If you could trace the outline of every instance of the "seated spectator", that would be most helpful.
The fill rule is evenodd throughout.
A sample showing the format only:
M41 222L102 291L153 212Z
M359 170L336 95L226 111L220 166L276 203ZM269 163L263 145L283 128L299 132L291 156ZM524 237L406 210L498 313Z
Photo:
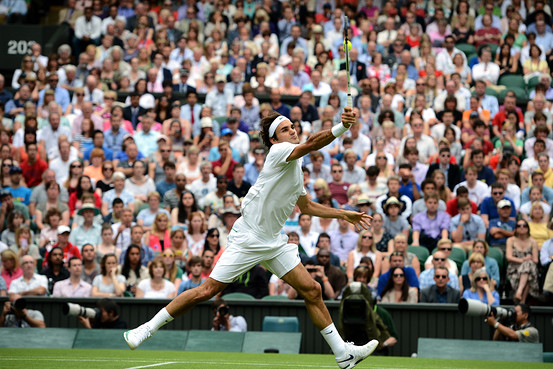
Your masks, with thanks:
M63 259L64 253L62 248L58 246L54 246L48 253L47 262L47 267L42 269L41 274L44 275L48 280L48 293L51 294L53 293L53 289L55 285L58 281L64 280L69 278L70 274L68 270L64 265L64 261Z
M401 208L401 204L399 200L394 196L387 198L383 208L384 212L384 226L389 233L394 237L399 234L403 234L408 237L409 231L409 224L406 219L400 216Z
M228 305L224 299L220 298L216 298L212 304L212 309L214 316L212 330L213 331L245 332L247 331L247 323L243 316L236 316L230 315L230 310Z
M529 295L534 296L538 296L539 292L538 277L538 254L539 250L538 245L531 235L527 222L523 220L518 220L516 224L516 230L514 236L508 239L506 248L507 270L506 274L515 292L514 297L516 303L520 302L525 303Z
M71 257L68 263L69 278L58 282L54 285L52 296L57 297L90 297L92 286L81 279L82 269L82 261L76 257Z
M40 253L38 248L33 242L34 238L32 232L28 226L22 225L16 230L15 237L15 244L11 246L12 250L17 253L18 259L25 255L31 255L37 261L40 257Z
M193 256L188 262L187 266L187 270L189 271L188 279L183 280L178 288L177 295L179 295L183 292L196 287L202 284L206 279L201 277L202 267L202 261L201 257L197 256Z
M483 266L485 266L488 274L491 278L495 288L500 282L500 272L498 264L496 260L488 255L489 251L489 247L487 242L483 239L476 238L474 241L472 248L472 252L471 256L476 253L480 254L485 258L481 265L473 270L475 270ZM470 256L469 259L464 261L461 270L461 277L469 274L469 273L472 268L470 264Z
M103 256L100 265L101 274L95 277L92 284L91 297L114 297L116 296L121 297L126 290L125 281L126 281L125 277L117 273L117 257L113 254L108 254Z
M464 250L469 250L475 236L478 238L484 238L486 234L486 228L484 223L480 216L472 213L472 206L469 199L461 198L458 202L457 206L459 214L453 217L450 222L450 229L451 239L455 244L461 246Z
M471 278L471 289L465 289L461 298L477 300L485 304L494 306L498 306L500 302L499 294L497 293L487 275L485 268L481 268L473 272Z
M13 210L7 217L7 226L1 234L0 241L10 247L15 244L15 233L18 228L23 225L25 221L24 216L22 212L18 210Z
M396 202L400 205L399 213L400 217L406 220L408 219L412 212L412 202L407 196L399 194L400 184L400 180L398 176L389 177L387 181L388 191L385 195L378 197L375 204L376 206L376 211L385 214L385 205L390 198L394 196L395 200L391 202ZM390 228L386 226L386 220L384 224L389 233L394 235L398 233L397 229L393 232ZM404 228L399 229L403 230Z
M148 267L150 278L142 280L138 285L136 291L136 298L168 298L173 299L176 295L176 290L174 284L163 278L167 271L166 265L163 260L158 258L153 260Z
M11 192L13 200L17 202L21 203L27 206L30 204L31 190L22 183L22 171L21 167L17 166L12 166L9 173L11 185L7 189Z
M395 267L390 270L392 278L389 279L382 292L382 297L381 302L386 303L402 303L400 302L414 303L418 303L418 292L417 288L411 287L407 281L403 268L399 267Z
M185 190L181 194L180 199L177 206L171 210L171 223L173 228L177 228L188 229L188 219L190 214L199 210L198 204L196 200L196 196L190 191Z
M116 239L114 239L112 226L108 223L104 223L104 224L101 228L101 242L95 245L96 249L97 257L100 261L104 254L115 254L118 260L120 260L121 252L121 248L118 248L115 243ZM126 236L130 238L130 235ZM130 234L130 229L128 233Z
M70 213L68 205L62 199L60 195L60 185L54 181L45 183L45 187L46 197L43 202L41 201L36 203L35 218L35 222L38 228L42 230L46 227L43 222L43 217L50 209L54 208L58 209L61 215L60 225L67 226L70 224Z
M467 274L462 274L464 275L459 276L459 281L460 289L461 293L471 288L471 282L473 274L478 270L485 267L485 260L482 254L477 252L473 252L467 260L469 269Z
M13 280L10 284L8 291L9 296L12 301L16 300L23 296L46 296L48 291L48 281L45 276L35 273L36 262L30 255L26 255L21 260L22 276Z
M413 231L413 240L412 245L417 246L422 245L432 251L440 239L448 239L449 235L448 231L449 229L450 217L446 212L438 210L439 200L438 195L434 194L430 194L425 197L425 203L427 211L416 214L412 219Z
M504 186L500 183L493 183L491 186L491 196L484 198L480 206L480 215L487 229L489 227L491 219L495 219L500 217L499 210L499 204L502 199L507 201L501 202L502 206L503 206L511 211L505 221L512 220L514 221L516 216L516 209L514 203L511 199L505 197L505 190ZM508 206L506 202L509 202Z
M315 263L316 263L316 254L322 249L328 249L330 252L331 238L327 233L323 232L319 234L319 235L314 253L314 255L309 259ZM337 266L340 267L340 258L336 255L331 252L330 253L330 261L331 265Z
M40 231L39 247L42 255L44 254L46 245L52 245L57 243L57 230L61 223L62 215L59 209L55 208L50 208L46 213L44 217L44 228Z
M548 222L544 215L544 211L542 206L540 202L534 202L531 207L529 217L529 221L527 224L529 225L530 237L535 240L539 248L541 248L542 244L547 240L553 237L553 231L548 226Z
M125 254L123 263L117 266L117 273L123 276L126 282L126 290L130 292L133 296L136 295L136 291L137 285L148 277L148 269L145 265L141 264L141 247L135 244L132 244L127 247Z
M412 267L415 271L417 276L421 275L420 274L420 262L416 255L412 253L407 251L408 243L407 237L403 234L399 234L394 237L393 242L393 252L398 252L402 254L404 258L404 266ZM381 273L389 272L388 271L390 267L390 263L388 258L382 260L382 268L380 272Z
M2 277L6 285L6 290L9 291L9 288L12 281L22 276L23 272L21 268L19 259L14 251L9 249L4 249L0 254L2 263L2 267L0 269L0 277Z
M166 248L170 248L171 243L170 238L170 223L168 215L165 213L161 212L156 215L150 231L145 234L144 238L146 242L147 246L151 248L156 256L162 253Z
M423 181L421 185L422 193L423 197L417 200L413 203L413 209L412 213L413 217L419 213L428 211L425 203L425 197L429 195L437 193L436 188L436 183L432 179L428 178ZM446 210L446 203L442 199L438 198L438 211L445 212Z
M553 301L553 268L551 268L551 263L553 260L553 238L544 243L540 252L540 260L541 264L544 269L545 278L544 281L543 289L546 301L550 302Z
M170 247L163 252L161 260L165 263L165 273L163 277L166 280L172 282L175 286L175 292L180 285L183 279L183 271L176 263L175 254Z
M447 268L445 263L449 262L445 251L436 251L432 256L432 266L428 268L428 267L420 274L419 281L420 288L421 290L426 288L433 284L434 284L434 270L439 267ZM448 274L449 278L448 285L455 289L459 289L458 279L457 274L451 273L448 269Z
M391 270L397 267L402 268L406 276L407 281L409 286L419 288L419 283L417 275L415 271L412 267L405 266L403 253L394 251L389 257L390 269L386 273L382 273L378 280L378 284L377 288L378 296L382 296L382 292L387 283L391 276Z
M308 260L305 264L305 268L309 274L321 287L322 296L323 300L333 300L335 297L335 293L331 284L328 277L326 276L324 268L322 265L315 265L312 260ZM288 292L288 299L304 299L294 288L290 288Z
M326 249L321 249L317 254L317 266L324 266L324 275L328 278L334 292L334 297L331 299L337 299L340 295L343 289L347 283L347 279L346 275L341 268L334 266L330 264L330 252ZM324 276L323 281L324 283Z
M133 162L132 169L132 176L128 178L125 182L125 190L126 190L133 194L137 209L140 209L141 206L148 201L148 194L149 194L155 191L155 185L152 179L146 176L146 165L142 160L138 160ZM114 184L115 187L115 181Z
M460 274L458 272L457 264L452 260L448 257L451 255L453 244L451 240L446 238L447 239L442 239L438 242L437 247L437 251L440 251L444 253L446 260L444 265L452 274L456 275ZM432 268L432 263L433 255L430 255L425 262L425 269Z
M359 235L350 228L350 224L346 220L338 219L338 229L329 233L331 241L330 250L339 257L342 265L345 265L347 261L349 252L355 249L359 236Z
M497 204L497 210L499 214L499 217L491 219L489 223L489 228L490 244L500 248L503 250L508 237L512 237L514 233L516 224L514 220L509 217L512 215L511 204L507 199L502 199Z
M371 230L373 237L373 241L376 245L376 249L381 252L383 256L389 256L393 250L393 238L391 234L383 227L383 218L382 214L378 213L373 213L373 219L371 223Z
M211 234L212 238L207 244L206 241L207 235L210 235L209 230L206 234L207 227L204 213L200 211L195 211L190 214L188 219L189 226L186 232L185 237L188 247L191 252L189 256L196 255L200 255L203 248L208 247L214 251L216 256L216 261L220 257L222 241L221 238L221 228L217 229L216 236L212 230ZM222 214L223 221L225 218L225 214ZM232 202L235 200L230 196L229 196ZM183 233L184 236L184 229L180 229ZM215 240L217 244L215 246Z
M446 267L438 266L432 271L434 284L422 289L421 292L420 302L425 303L450 303L457 304L460 299L460 294L459 290L451 287L447 284L452 280Z
M457 196L447 202L446 207L447 212L452 218L459 214L458 205L458 200L463 198L468 200L472 208L472 213L475 214L477 213L477 205L473 201L469 200L469 192L465 186L458 186L455 191Z
M138 225L142 226L145 231L150 231L153 225L155 217L160 214L164 214L168 216L171 214L165 209L160 208L161 198L160 193L154 191L147 194L147 207L140 210L136 217L136 221Z
M99 245L102 241L101 236L102 228L94 222L94 217L100 214L99 208L91 204L85 203L76 213L84 218L83 224L78 226L71 231L70 242L77 247L80 248L85 244Z
M75 215L75 211L77 211L82 207L83 203L83 195L88 193L93 195L95 199L94 205L97 209L101 207L101 198L94 190L90 176L84 175L79 177L77 186L75 191L70 194L68 203L70 214L72 217Z
M382 255L376 248L372 232L368 230L364 230L359 233L359 235L356 248L349 252L346 267L347 265L346 273L349 281L353 280L354 269L359 266L361 258L366 257L370 258L374 265L373 275L377 277L380 275Z
M73 256L81 257L79 249L74 245L69 242L70 233L71 231L69 227L65 226L59 226L58 229L58 243L53 245L53 247L59 246L63 251L63 262L67 263L69 259ZM47 248L44 258L43 267L47 267L48 256L49 252Z

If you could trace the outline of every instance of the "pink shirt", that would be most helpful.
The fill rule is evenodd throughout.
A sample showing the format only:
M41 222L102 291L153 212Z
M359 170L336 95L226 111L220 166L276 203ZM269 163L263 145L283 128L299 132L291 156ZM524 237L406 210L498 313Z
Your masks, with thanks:
M22 269L20 268L18 268L15 272L10 275L7 271L3 270L0 274L1 277L5 280L8 291L12 281L22 276L23 274Z

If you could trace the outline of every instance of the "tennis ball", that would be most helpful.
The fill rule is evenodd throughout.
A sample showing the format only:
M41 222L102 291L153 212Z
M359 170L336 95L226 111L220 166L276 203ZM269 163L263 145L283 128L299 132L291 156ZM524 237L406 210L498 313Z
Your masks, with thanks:
M352 46L351 42L348 39L347 44L347 51L346 48L346 41L344 41L344 46L343 44L344 52L349 52L351 50Z

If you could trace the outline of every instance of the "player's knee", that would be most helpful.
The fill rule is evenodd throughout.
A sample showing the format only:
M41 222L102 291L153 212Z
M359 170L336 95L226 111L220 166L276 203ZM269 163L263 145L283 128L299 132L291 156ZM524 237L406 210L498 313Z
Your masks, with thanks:
M306 291L302 294L307 301L314 302L320 299L322 295L322 290L320 284L313 280L312 283Z

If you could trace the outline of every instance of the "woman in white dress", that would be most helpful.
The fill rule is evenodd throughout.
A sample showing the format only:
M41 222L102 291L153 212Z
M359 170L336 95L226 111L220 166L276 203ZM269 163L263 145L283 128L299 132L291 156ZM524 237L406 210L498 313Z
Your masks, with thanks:
M174 284L168 281L163 278L166 272L166 266L162 259L158 258L151 262L149 269L150 278L141 281L137 286L136 295L137 298L156 298L160 299L165 298L173 299L176 295L176 290Z

